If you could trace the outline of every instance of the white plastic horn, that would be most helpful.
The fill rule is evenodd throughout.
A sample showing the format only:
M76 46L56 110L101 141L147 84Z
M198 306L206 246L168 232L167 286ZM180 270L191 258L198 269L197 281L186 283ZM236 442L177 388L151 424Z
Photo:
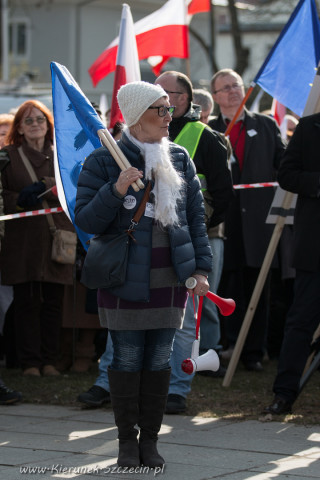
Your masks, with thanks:
M190 375L197 371L209 370L216 371L219 369L220 363L219 358L217 354L213 349L209 349L204 355L199 356L199 340L195 340L193 343L191 358L189 358L183 361L181 367L184 372Z

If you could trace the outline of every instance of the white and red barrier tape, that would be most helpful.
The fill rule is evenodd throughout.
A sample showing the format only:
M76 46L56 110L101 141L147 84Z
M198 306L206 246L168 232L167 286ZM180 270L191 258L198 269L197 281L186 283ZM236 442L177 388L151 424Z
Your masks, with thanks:
M233 184L233 188L236 189L241 189L256 188L271 187L275 187L279 186L278 182L265 182L263 183L242 184L234 185Z
M51 208L38 210L22 212L21 213L9 214L1 216L0 217L0 221L27 217L40 215L44 215L52 213L59 213L63 211L62 207L54 207L56 208Z
M62 207L55 207L57 208L44 209L24 212L0 216L0 221L14 219L27 217L40 215L44 215L52 213L59 213L63 211ZM244 184L233 185L233 189L244 189L255 188L272 187L276 187L279 185L278 182L266 182L262 183Z

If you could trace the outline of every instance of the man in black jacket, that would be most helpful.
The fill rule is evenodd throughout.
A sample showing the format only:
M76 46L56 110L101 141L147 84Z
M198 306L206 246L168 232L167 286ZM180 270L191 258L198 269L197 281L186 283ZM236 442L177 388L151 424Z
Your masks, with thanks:
M225 332L231 351L236 341L272 235L273 226L265 223L274 194L271 188L237 190L226 215L224 265L220 288L220 295L233 298L237 306L235 312L226 320ZM277 169L285 147L282 140L280 131L275 121L266 115L252 113L244 108L230 133L230 141L233 148L233 159L231 164L233 184L248 184L274 181ZM211 89L214 100L220 107L220 115L209 121L209 126L217 131L224 132L240 106L245 94L242 78L231 69L224 69L216 73L211 80ZM245 343L241 358L247 370L261 371L267 330L270 274L268 275Z
M231 176L227 163L227 152L225 144L218 133L214 132L199 121L201 109L192 102L193 97L192 84L188 77L180 72L170 71L162 73L157 79L155 83L161 85L169 96L170 104L176 107L169 128L169 139L187 148L191 157L194 161L206 197L208 217L208 229L213 228L224 222L224 216L233 195ZM178 413L186 410L186 397L191 388L192 375L188 375L182 371L181 366L182 361L191 356L192 343L195 339L195 325L193 301L189 298L184 322L183 329L176 332L171 360L172 369L169 392L166 413Z
M265 409L264 413L282 414L291 412L291 406L298 396L300 380L310 351L310 346L314 332L320 323L320 177L320 162L319 158L320 140L320 113L301 118L287 148L280 166L278 176L279 183L282 188L298 195L294 218L293 259L292 266L296 268L296 274L294 286L294 299L286 320L284 336L279 359L277 375L274 382L273 389L275 396L272 404Z

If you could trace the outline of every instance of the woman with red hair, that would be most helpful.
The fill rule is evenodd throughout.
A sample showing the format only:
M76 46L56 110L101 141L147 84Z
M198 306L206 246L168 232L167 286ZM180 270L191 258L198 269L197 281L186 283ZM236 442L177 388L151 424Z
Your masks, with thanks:
M17 353L24 374L36 376L45 375L60 375L55 366L58 354L64 284L72 284L72 265L61 264L51 259L53 229L49 225L47 214L14 219L6 222L5 231L1 253L1 266L2 284L14 286L14 313ZM6 214L42 208L42 200L45 199L51 209L60 205L57 197L50 190L55 184L53 153L53 117L49 109L39 101L29 100L22 104L16 113L13 123L7 137L7 144L2 151L6 152L10 161L2 173L4 209ZM51 214L55 229L74 231L73 226L64 213ZM30 165L34 171L37 181L30 174Z

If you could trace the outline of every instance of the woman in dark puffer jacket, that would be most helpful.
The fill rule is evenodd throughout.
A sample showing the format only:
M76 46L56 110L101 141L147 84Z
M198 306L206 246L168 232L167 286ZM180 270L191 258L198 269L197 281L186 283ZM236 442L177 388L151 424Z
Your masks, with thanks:
M126 123L126 127L118 144L132 166L122 172L106 148L97 149L86 160L79 178L75 214L75 221L80 228L89 233L98 234L127 230L144 194L143 189L136 193L131 185L139 179L152 182L152 190L144 212L134 232L135 242L131 242L125 283L121 286L98 290L99 313L101 324L109 329L114 344L114 356L108 372L112 404L118 429L119 447L118 465L122 467L134 467L141 464L151 467L158 467L164 465L164 459L159 455L156 445L166 403L170 376L169 361L175 330L181 328L188 294L205 295L209 288L206 276L211 269L211 252L205 228L203 199L194 165L185 149L171 143L166 138L174 107L170 107L167 94L160 86L142 82L134 82L122 86L118 93L118 102ZM184 283L189 276L196 277L197 284L194 290L187 290ZM140 428L139 443L137 437L136 424Z

